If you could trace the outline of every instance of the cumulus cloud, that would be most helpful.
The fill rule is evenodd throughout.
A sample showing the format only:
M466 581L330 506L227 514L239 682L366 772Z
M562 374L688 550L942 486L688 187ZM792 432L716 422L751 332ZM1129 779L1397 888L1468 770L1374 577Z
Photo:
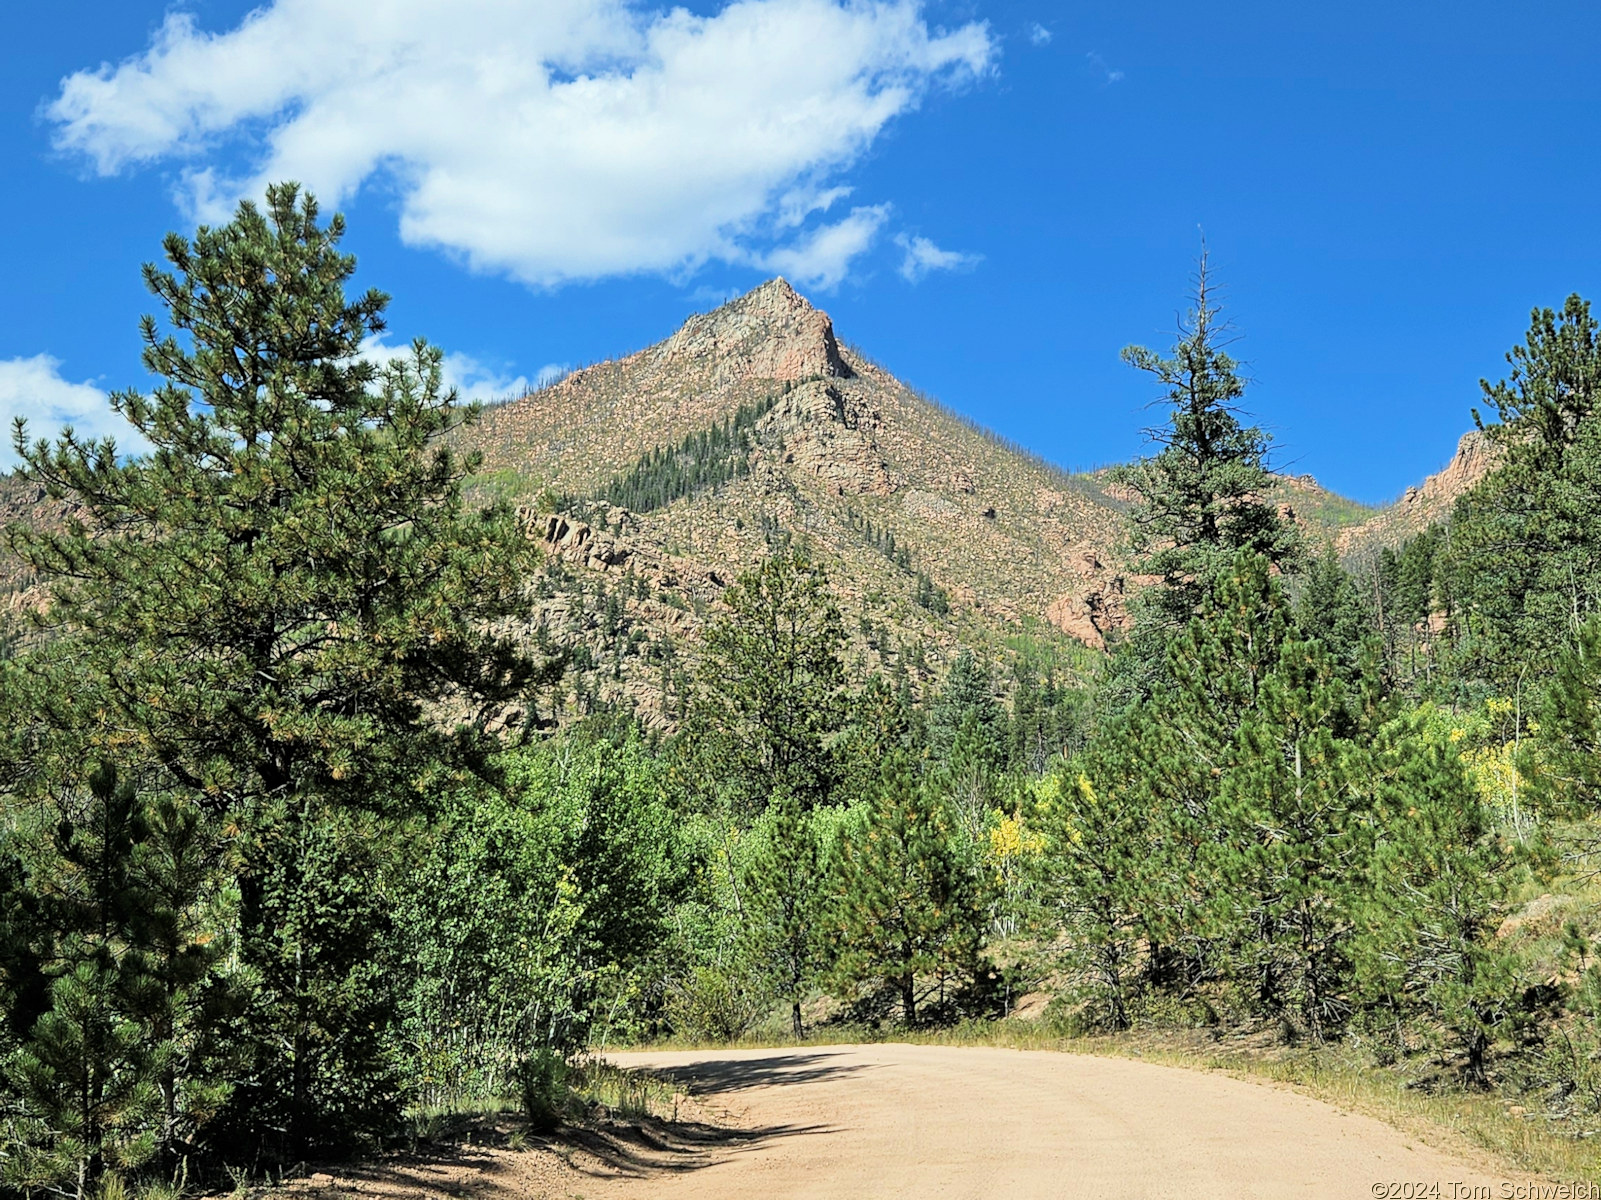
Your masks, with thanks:
M217 220L273 179L298 178L330 204L342 203L377 175L397 189L401 238L538 286L637 272L684 273L711 259L747 265L794 260L798 277L836 282L853 246L883 223L870 206L831 223L819 216L849 193L839 179L893 120L915 109L930 89L966 84L992 70L998 50L987 24L931 29L917 0L736 0L712 16L644 10L623 0L391 0L374 7L341 0L268 0L229 31L206 32L189 13L172 13L143 53L69 76L46 109L59 149L82 156L103 175L150 163L179 163L183 200L198 219Z
M931 240L922 236L909 236L902 234L894 239L904 252L899 274L911 282L917 282L933 271L971 268L980 260L980 256L942 249Z
M456 388L462 400L468 402L493 402L521 395L530 390L529 380L523 375L512 376L489 366L466 354L453 352L445 354L441 365L444 385ZM362 347L361 357L379 365L397 359L409 359L413 352L411 344L388 344L381 335L366 340ZM545 378L547 372L556 372L556 378L567 372L567 367L551 365L541 369L533 386L540 386L553 380Z
M1039 47L1049 44L1053 37L1052 31L1041 23L1035 22L1030 27L1028 33L1029 39L1032 45Z
M762 257L759 264L806 286L827 290L834 288L846 277L851 261L869 249L889 216L889 205L854 208L850 215L834 223L821 226L796 243L773 251Z
M0 450L0 466L9 469L17 464L12 450L11 429L15 417L27 419L29 441L52 439L70 425L81 439L115 437L120 452L137 453L148 449L148 443L111 407L106 393L91 382L71 382L60 375L61 362L48 354L0 361L0 418L4 423L4 440Z

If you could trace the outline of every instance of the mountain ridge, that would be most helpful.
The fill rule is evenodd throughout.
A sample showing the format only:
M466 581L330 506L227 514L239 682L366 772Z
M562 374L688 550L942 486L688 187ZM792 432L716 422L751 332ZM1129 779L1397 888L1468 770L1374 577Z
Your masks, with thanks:
M548 699L552 718L617 702L669 722L705 624L718 610L724 588L778 545L799 541L829 573L858 669L898 674L921 687L965 648L995 663L1024 657L1067 672L1088 668L1082 647L1098 649L1128 623L1128 599L1142 583L1126 564L1127 499L1098 474L1077 476L1004 439L904 383L837 336L831 318L779 277L711 311L693 315L668 337L631 354L574 371L555 383L489 409L455 436L484 457L472 491L515 502L525 529L547 551L522 632L530 642L573 663L572 681ZM1280 477L1274 497L1284 512L1332 537L1346 555L1404 536L1449 513L1450 502L1486 470L1487 456L1469 434L1452 465L1374 515L1303 477ZM12 476L0 490L0 508L28 520L60 519L32 486ZM13 613L40 603L37 585L15 570L6 575Z

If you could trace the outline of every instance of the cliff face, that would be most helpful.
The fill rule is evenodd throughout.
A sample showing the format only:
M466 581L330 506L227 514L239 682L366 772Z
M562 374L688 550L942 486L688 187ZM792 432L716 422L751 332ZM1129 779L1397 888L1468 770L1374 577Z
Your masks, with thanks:
M1386 546L1395 546L1433 525L1449 518L1457 500L1493 470L1496 464L1496 449L1481 431L1473 430L1463 435L1451 460L1442 470L1427 477L1422 484L1407 488L1400 499L1366 521L1343 530L1335 543L1342 555L1349 556Z

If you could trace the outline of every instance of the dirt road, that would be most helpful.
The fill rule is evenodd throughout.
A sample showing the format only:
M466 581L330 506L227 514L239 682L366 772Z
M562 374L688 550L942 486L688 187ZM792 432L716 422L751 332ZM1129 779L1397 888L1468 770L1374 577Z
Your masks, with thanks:
M681 1052L613 1056L619 1063L665 1068L737 1130L725 1139L668 1150L656 1161L635 1160L622 1176L586 1179L575 1190L589 1200L815 1200L943 1197L951 1200L1048 1197L1287 1198L1436 1197L1440 1200L1502 1196L1501 1177L1476 1164L1441 1153L1378 1121L1346 1113L1283 1088L1121 1059L981 1048L879 1045L798 1050Z

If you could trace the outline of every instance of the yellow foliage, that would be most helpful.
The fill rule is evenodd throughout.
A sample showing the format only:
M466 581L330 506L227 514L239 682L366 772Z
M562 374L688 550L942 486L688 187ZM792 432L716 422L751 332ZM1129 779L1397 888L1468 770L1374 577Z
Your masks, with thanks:
M1529 781L1519 770L1515 758L1515 743L1508 742L1498 745L1488 745L1463 751L1461 758L1470 779L1482 798L1497 811L1506 812L1512 808L1516 797L1527 792Z
M1036 857L1044 851L1045 839L1041 835L1028 830L1018 816L1003 816L990 831L990 849L992 857L1003 867L1016 859L1024 857Z

